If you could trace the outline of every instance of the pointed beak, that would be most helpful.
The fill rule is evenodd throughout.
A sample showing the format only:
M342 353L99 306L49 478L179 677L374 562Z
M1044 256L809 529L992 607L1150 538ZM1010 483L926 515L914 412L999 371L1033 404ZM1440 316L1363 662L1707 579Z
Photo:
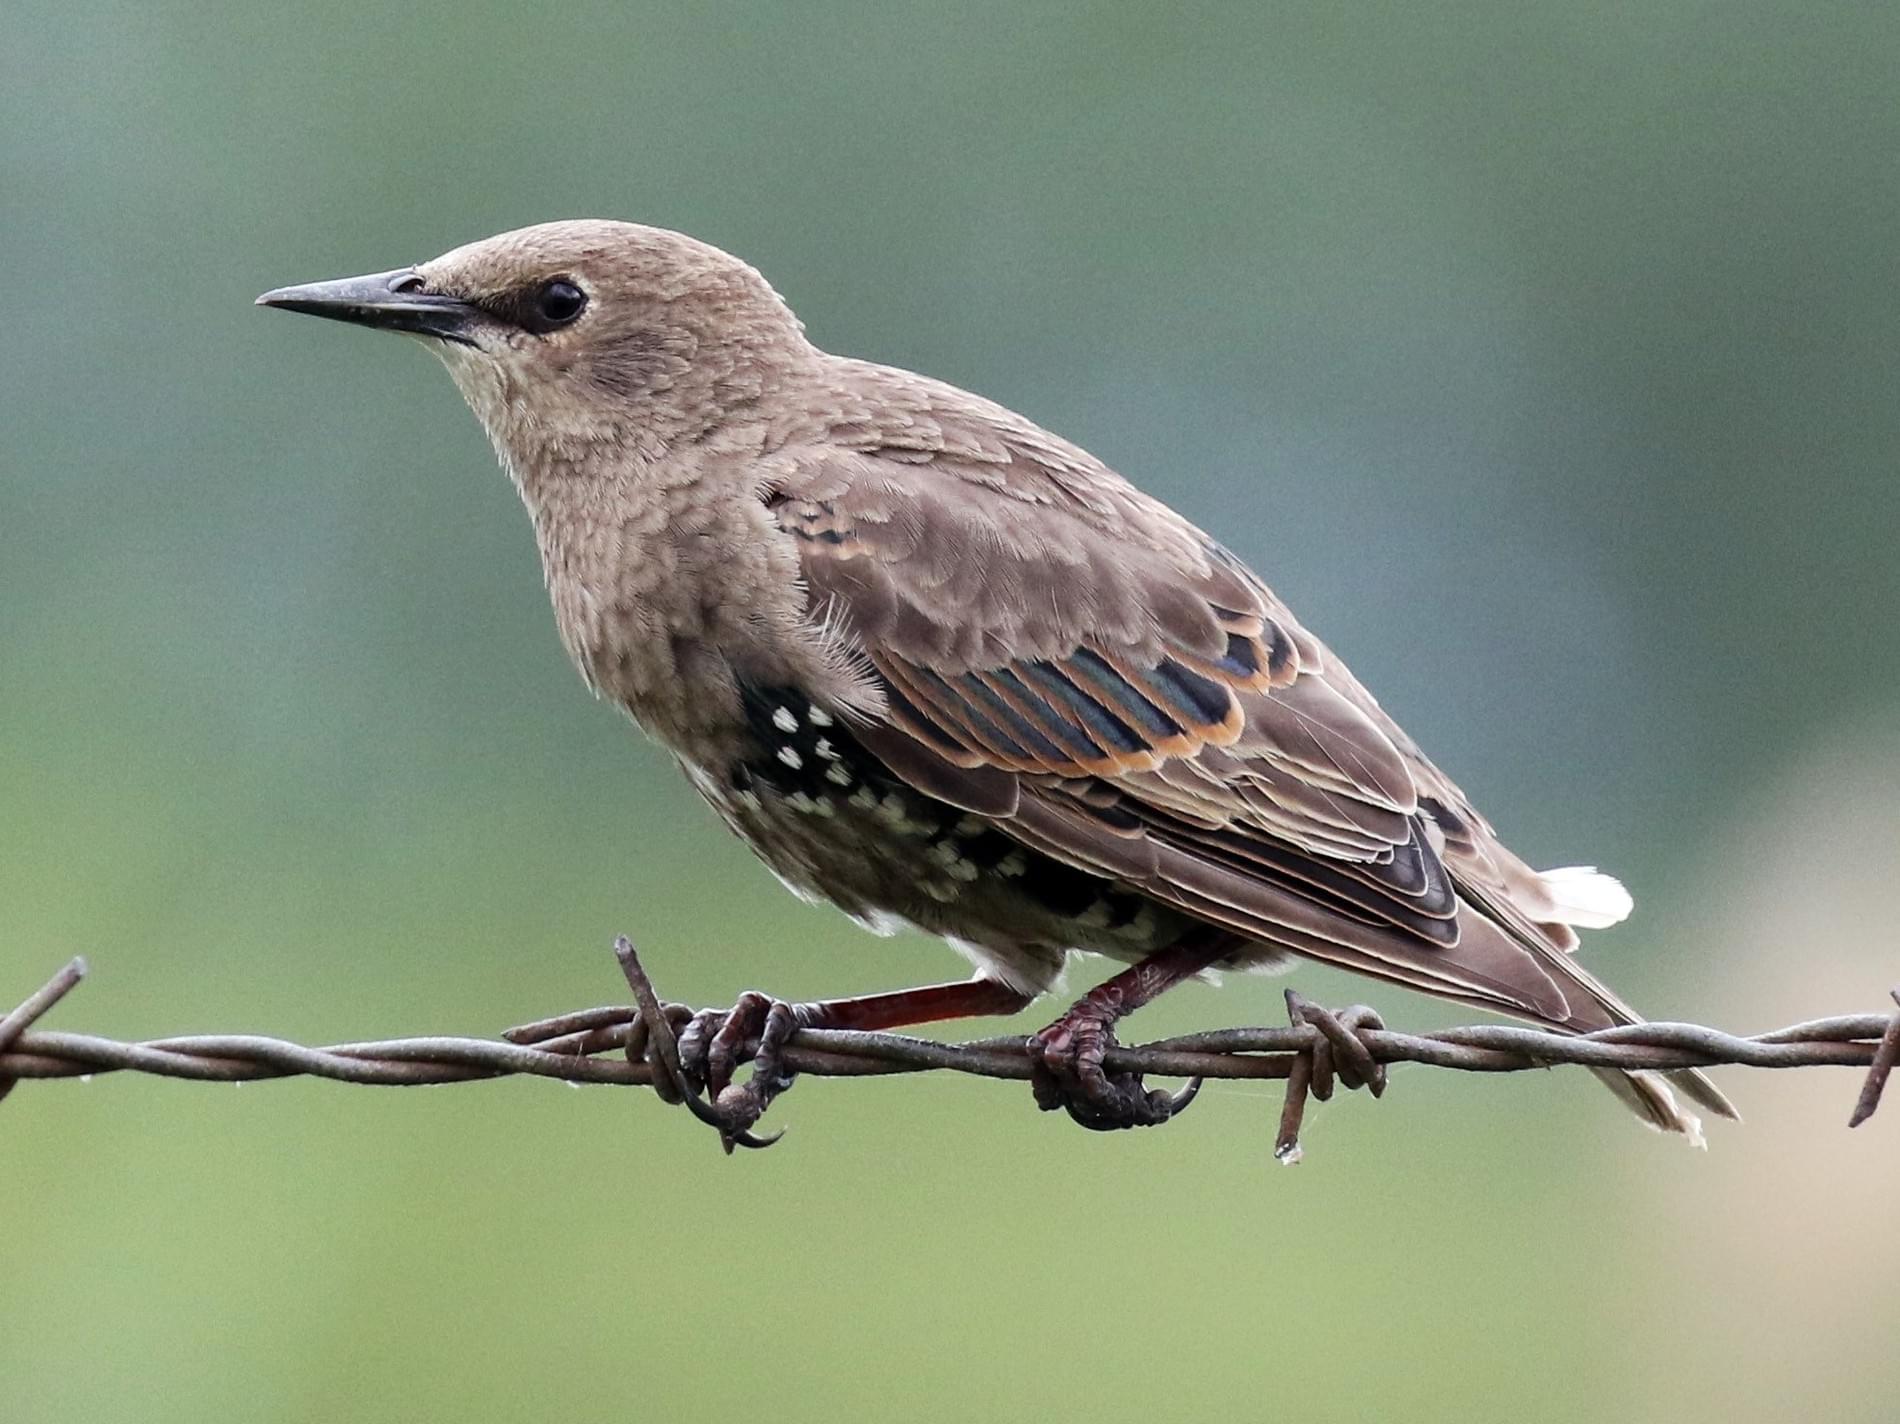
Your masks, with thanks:
M385 330L404 332L474 346L472 334L480 309L459 298L427 291L423 277L411 267L393 271L277 289L258 296L255 304L319 316Z

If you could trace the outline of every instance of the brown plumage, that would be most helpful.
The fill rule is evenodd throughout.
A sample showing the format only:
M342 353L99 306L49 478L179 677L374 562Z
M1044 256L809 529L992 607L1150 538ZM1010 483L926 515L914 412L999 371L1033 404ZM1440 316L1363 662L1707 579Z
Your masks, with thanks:
M821 352L764 279L740 261L683 235L615 222L567 222L511 232L397 273L269 293L262 302L418 333L435 346L491 438L531 513L562 640L585 679L674 752L701 793L789 886L877 926L907 922L950 938L987 977L1028 996L1048 989L1073 949L1135 963L1166 954L1167 973L1099 1015L1103 1026L1168 983L1204 967L1277 968L1299 955L1569 1032L1635 1022L1633 1013L1574 963L1575 926L1614 923L1629 906L1616 882L1581 869L1540 874L1524 864L1324 645L1232 553L1085 452L999 405L932 379ZM1696 1133L1653 1074L1605 1076L1653 1126ZM886 1024L1001 1003L989 997L860 1017ZM1733 1112L1701 1074L1677 1073L1676 1083L1715 1112ZM1061 1092L1102 1097L1100 1075L1085 1071Z

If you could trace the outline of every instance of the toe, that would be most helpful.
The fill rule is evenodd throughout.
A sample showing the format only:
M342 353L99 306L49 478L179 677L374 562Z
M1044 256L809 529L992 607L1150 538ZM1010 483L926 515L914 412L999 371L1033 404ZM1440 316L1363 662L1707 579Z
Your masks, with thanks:
M710 1080L714 1042L728 1017L724 1010L706 1009L694 1014L678 1036L678 1051L682 1070L691 1085L697 1090L704 1089Z
M731 1084L733 1076L741 1062L746 1044L758 1032L772 1002L757 992L748 991L739 997L712 1035L707 1050L705 1079L708 1095L717 1100Z

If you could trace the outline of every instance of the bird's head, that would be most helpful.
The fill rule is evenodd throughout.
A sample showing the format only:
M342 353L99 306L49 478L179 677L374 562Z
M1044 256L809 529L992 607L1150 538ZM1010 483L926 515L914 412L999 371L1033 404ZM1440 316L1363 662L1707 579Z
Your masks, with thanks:
M436 350L511 467L609 442L651 447L684 435L698 435L756 398L775 374L811 352L798 321L761 275L737 258L682 234L629 223L587 220L540 224L468 244L414 267L275 290L258 297L259 304L417 336Z

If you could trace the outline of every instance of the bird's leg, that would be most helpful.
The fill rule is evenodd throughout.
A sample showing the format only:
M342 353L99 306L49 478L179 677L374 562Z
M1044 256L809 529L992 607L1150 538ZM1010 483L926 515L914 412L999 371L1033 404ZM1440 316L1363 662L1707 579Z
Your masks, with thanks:
M1112 1025L1172 987L1212 966L1234 950L1233 938L1221 932L1200 932L1143 960L1091 990L1054 1023L1029 1039L1033 1087L1038 1105L1046 1111L1062 1108L1078 1123L1095 1131L1159 1124L1182 1111L1192 1100L1200 1086L1198 1078L1176 1095L1146 1089L1138 1074L1109 1074L1103 1066L1107 1049L1115 1043Z
M1033 997L997 981L979 978L861 997L792 1004L751 990L741 995L730 1010L704 1010L693 1016L679 1036L680 1061L689 1082L704 1089L732 1136L749 1128L793 1081L794 1074L782 1066L782 1048L793 1032L806 1027L871 1031L958 1018L1010 1014L1024 1008ZM733 1084L733 1074L749 1057L754 1071L744 1084Z

